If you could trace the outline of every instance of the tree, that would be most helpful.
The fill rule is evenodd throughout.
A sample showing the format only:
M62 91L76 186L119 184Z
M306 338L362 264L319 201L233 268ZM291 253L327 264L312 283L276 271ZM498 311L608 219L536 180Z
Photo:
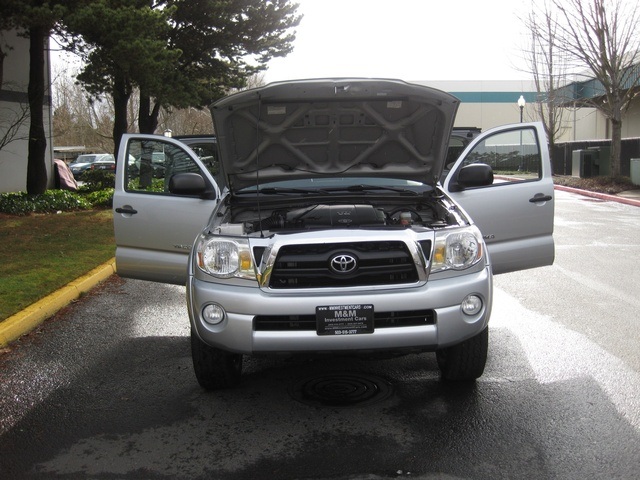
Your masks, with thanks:
M172 12L172 8L152 9L147 0L97 0L68 13L63 20L66 30L75 34L67 38L67 48L80 54L84 61L84 68L77 78L84 85L88 92L98 98L103 93L108 93L113 101L114 111L113 136L115 152L117 152L121 136L127 131L127 107L129 99L135 87L155 82L157 78L162 78L164 69L173 69L180 52L167 48L166 39L169 29L169 17Z
M44 116L45 94L49 87L45 82L45 53L50 33L58 23L66 8L74 8L75 1L59 0L55 1L37 0L3 0L0 8L1 26L5 28L15 28L24 36L29 39L29 79L27 91L29 110L29 125L27 179L26 184L28 194L41 194L47 189L47 175L45 157L47 142L44 124Z
M297 4L292 4L287 0L248 0L214 1L168 0L166 5L174 8L170 21L172 26L167 42L170 48L179 50L181 54L174 70L166 70L164 77L158 79L155 85L141 86L140 99L139 129L143 133L153 133L157 127L159 106L172 106L180 108L194 107L199 108L206 106L227 93L231 89L243 88L251 76L266 68L266 64L272 57L285 56L291 52L294 35L290 30L299 24L301 17L296 15Z
M636 94L640 78L640 69L638 65L640 46L640 7L637 2L630 0L550 0L561 18L554 25L555 39L546 38L575 62L569 66L577 73L586 67L590 73L598 83L596 95L583 99L597 109L611 122L611 176L620 176L621 164L620 158L621 148L622 118Z
M54 72L52 94L53 120L53 135L58 145L63 146L83 146L104 152L113 151L112 128L113 106L108 97L104 100L93 99L80 84L74 81L72 74L66 69Z
M21 135L22 126L29 117L29 107L19 102L15 108L3 107L0 111L0 151L13 141L27 139ZM0 19L0 90L5 86L4 77L4 60L12 48L6 44L2 34L3 30L10 27L7 17L2 16ZM0 9L0 16L4 13Z
M143 133L153 133L157 127L161 107L201 107L225 94L229 88L242 87L245 79L265 64L272 56L285 55L291 50L294 35L284 33L300 21L295 15L296 5L289 4L289 0L168 0L151 3L147 0L97 0L65 17L68 30L79 33L69 44L69 48L80 48L86 65L78 78L91 94L98 96L106 92L113 97L115 112L113 136L116 152L123 133L127 132L126 104L136 87L140 91L138 118L139 129ZM249 56L253 56L258 66L249 63Z
M8 54L4 51L7 49L6 45L5 45L1 35L0 36L0 89L2 88L4 75L4 60ZM1 23L0 26L0 35L3 30Z
M0 112L0 151L10 143L17 140L25 140L27 137L21 134L22 127L29 116L29 108L23 104L18 104L17 108L3 108Z
M547 135L550 158L553 158L554 147L557 139L561 134L563 130L562 116L565 111L566 97L564 86L567 78L566 71L567 66L566 55L556 44L558 24L556 14L548 8L546 1L541 9L531 11L524 22L530 35L530 49L525 52L528 64L535 83L538 99L536 106L538 116L542 121Z

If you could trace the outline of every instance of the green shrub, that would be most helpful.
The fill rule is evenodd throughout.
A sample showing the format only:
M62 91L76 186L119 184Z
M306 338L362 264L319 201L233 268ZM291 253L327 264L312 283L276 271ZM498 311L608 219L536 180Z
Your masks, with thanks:
M129 181L128 184L127 190L134 190L150 192L165 192L165 178L153 179L150 185L140 186L140 177L134 178Z
M92 207L88 200L78 193L64 190L49 190L44 193L39 195L29 195L25 192L0 194L0 212L15 215L26 215L32 213L50 213L60 211L67 211L86 210Z
M114 188L105 188L107 189L91 192L84 197L95 207L111 208L113 205L113 200Z
M89 170L84 173L82 179L84 183L80 188L80 192L93 192L107 189L115 187L115 173L105 170Z
M0 212L15 215L25 215L31 213L35 210L35 206L24 193L4 193L0 195Z

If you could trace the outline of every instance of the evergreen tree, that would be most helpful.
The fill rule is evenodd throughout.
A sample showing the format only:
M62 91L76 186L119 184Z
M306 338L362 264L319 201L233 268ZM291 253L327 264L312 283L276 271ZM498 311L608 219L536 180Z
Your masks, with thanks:
M59 22L67 8L74 8L77 2L60 0L56 1L34 0L3 0L0 9L0 28L14 28L22 35L29 38L29 79L28 86L29 122L28 159L26 187L29 194L41 194L47 189L47 175L45 157L47 143L44 116L45 94L49 86L45 84L46 77L45 64L45 54L50 34ZM0 62L2 58L5 53L0 52Z
M82 52L86 64L78 78L92 95L107 93L113 97L115 108L114 131L114 145L117 152L122 134L128 132L126 105L136 86L140 92L138 125L141 133L153 133L157 126L160 107L202 107L227 93L230 89L243 87L248 77L265 67L268 60L276 56L284 56L292 50L294 35L291 31L301 20L296 14L297 5L287 0L169 0L151 3L147 0L97 0L65 17L66 29L76 34L68 47Z

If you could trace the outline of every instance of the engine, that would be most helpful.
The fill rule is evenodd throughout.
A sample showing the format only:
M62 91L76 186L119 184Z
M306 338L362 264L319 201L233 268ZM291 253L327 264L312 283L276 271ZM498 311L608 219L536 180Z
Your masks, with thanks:
M342 205L317 205L286 211L274 211L271 216L261 221L255 222L254 229L259 230L288 229L308 229L334 227L339 228L371 226L378 226L387 224L385 212L370 205L340 204Z
M268 232L344 228L441 228L458 223L457 215L440 202L433 200L400 205L352 204L347 203L325 204L298 204L289 208L283 208L268 210L264 209L258 214L255 207L245 208L234 208L226 221L220 222L216 228L217 233L231 235L247 235L258 234L263 235Z

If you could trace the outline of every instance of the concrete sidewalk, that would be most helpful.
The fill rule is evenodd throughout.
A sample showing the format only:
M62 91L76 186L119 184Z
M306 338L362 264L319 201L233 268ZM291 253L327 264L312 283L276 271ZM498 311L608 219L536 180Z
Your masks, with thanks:
M44 298L20 312L0 322L0 348L6 347L21 336L31 331L62 308L76 299L82 294L90 290L116 272L115 259L113 259ZM575 188L556 185L555 189L569 192L603 200L617 202L640 207L640 189L625 192L615 195L611 195L577 189Z

